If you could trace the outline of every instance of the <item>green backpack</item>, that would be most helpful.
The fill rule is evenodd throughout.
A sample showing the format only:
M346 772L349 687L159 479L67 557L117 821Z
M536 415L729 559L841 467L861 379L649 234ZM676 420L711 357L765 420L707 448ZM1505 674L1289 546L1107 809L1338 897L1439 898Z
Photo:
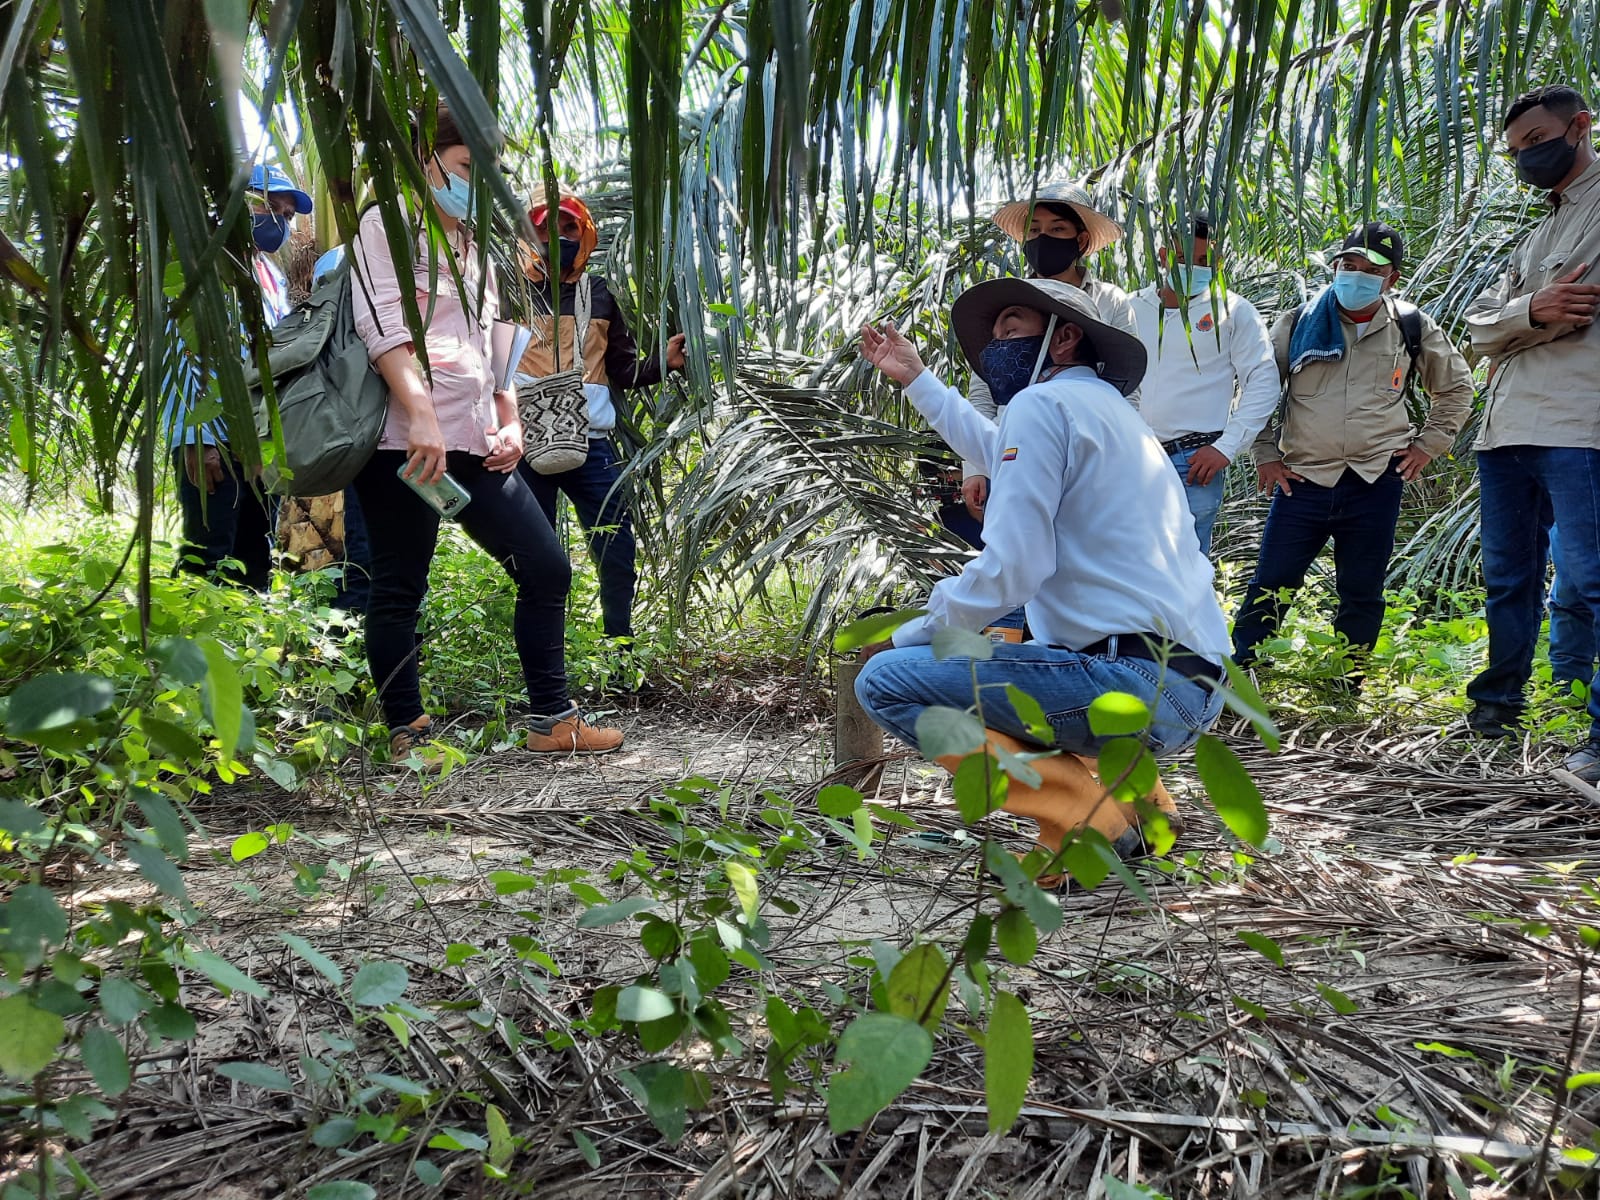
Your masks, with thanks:
M348 258L272 329L267 360L280 415L285 456L263 467L262 481L269 491L290 496L316 496L339 492L350 484L375 451L387 417L388 391L354 325L352 274ZM272 435L262 382L254 362L246 363L245 374L256 416L257 435L265 445Z

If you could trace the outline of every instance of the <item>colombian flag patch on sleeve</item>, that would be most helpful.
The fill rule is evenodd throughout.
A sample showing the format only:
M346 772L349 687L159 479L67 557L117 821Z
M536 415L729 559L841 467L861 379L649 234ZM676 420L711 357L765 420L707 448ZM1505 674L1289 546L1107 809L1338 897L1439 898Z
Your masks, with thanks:
M1001 457L1001 462L1008 462L1016 459L1019 450L1015 447L1005 449Z

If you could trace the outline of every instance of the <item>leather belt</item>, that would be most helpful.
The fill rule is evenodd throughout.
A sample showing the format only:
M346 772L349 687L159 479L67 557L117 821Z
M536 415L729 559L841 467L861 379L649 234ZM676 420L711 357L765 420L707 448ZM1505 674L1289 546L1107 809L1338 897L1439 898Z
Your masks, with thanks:
M1225 673L1222 667L1179 643L1171 643L1153 634L1123 634L1110 636L1078 651L1085 656L1134 658L1146 661L1162 663L1173 672L1186 678L1202 678L1220 682Z
M1162 442L1162 448L1169 456L1184 451L1191 450L1214 444L1223 435L1223 431L1205 433L1191 433L1172 440Z

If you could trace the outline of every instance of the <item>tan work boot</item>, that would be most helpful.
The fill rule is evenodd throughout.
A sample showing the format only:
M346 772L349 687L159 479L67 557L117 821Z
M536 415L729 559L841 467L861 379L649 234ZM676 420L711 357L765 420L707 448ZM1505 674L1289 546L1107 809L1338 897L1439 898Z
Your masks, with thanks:
M1096 829L1122 857L1136 852L1142 846L1136 805L1108 795L1097 773L1097 761L1067 752L1029 763L1041 775L1041 786L1033 789L1013 778L1009 780L1004 810L1034 820L1037 826L1036 842L1055 859L1070 836L1087 827ZM1165 816L1174 835L1181 831L1182 821L1160 778L1144 802L1154 804ZM1017 755L1038 749L993 729L985 731L989 744ZM1055 887L1064 879L1060 873L1040 877L1035 881L1042 887ZM961 758L947 755L938 762L953 773Z
M389 742L391 763L402 764L416 751L423 770L430 773L438 772L442 768L444 756L437 752L431 752L420 749L433 737L433 725L430 717L423 715L404 725L391 728Z
M541 731L536 724L529 732L527 743L528 751L545 754L579 754L596 755L610 753L623 745L624 735L620 729L592 726L579 713L574 712L555 721L547 731Z

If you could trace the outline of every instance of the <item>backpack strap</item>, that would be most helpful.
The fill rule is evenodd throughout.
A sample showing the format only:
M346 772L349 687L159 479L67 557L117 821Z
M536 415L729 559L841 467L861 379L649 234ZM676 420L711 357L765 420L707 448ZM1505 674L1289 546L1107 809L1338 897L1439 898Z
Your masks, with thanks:
M1408 393L1412 390L1414 378L1419 366L1422 350L1423 328L1423 314L1421 308L1404 301L1396 300L1395 304L1396 314L1409 359L1405 388Z
M592 314L593 277L587 271L579 277L575 290L575 314L574 367L580 372L580 376L586 374L586 345Z

